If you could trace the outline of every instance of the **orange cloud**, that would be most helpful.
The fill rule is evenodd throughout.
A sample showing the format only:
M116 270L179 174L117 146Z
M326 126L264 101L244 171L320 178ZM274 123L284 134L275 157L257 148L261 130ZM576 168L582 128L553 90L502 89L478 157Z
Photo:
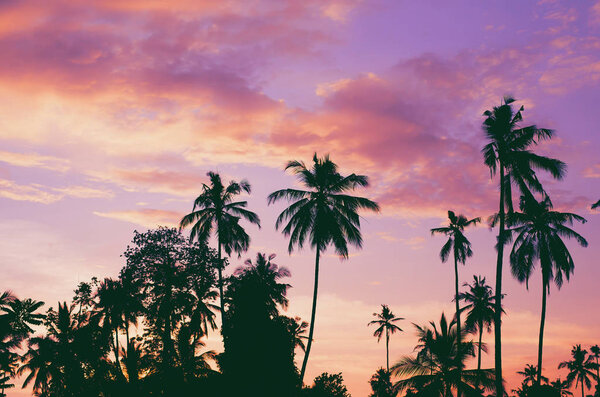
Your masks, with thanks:
M159 226L163 226L176 227L184 214L178 212L153 209L141 209L139 210L131 210L106 212L94 211L93 213L98 216L136 224L149 228L155 228Z

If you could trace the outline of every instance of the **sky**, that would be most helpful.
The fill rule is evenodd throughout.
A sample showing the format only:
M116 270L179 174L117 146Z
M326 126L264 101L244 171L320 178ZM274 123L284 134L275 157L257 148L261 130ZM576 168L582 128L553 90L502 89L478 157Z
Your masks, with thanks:
M353 397L367 396L370 376L385 363L385 345L377 342L367 324L384 303L402 318L403 333L391 337L391 362L413 351L416 341L414 326L453 313L453 268L438 258L444 239L428 232L444 223L448 209L471 217L492 215L498 204L496 182L483 164L480 151L485 142L481 127L483 111L500 104L503 95L513 95L524 108L524 123L554 129L557 137L536 147L538 153L559 158L568 164L568 174L561 182L542 177L556 208L584 215L588 222L575 228L590 241L588 249L569 243L575 262L574 276L560 291L553 287L549 296L544 356L544 374L552 379L567 376L557 363L568 359L572 344L599 344L600 212L589 209L600 197L600 135L596 114L600 96L600 1L533 1L277 0L86 1L78 0L3 0L0 9L0 290L11 289L18 297L31 297L56 307L58 300L70 300L77 282L117 275L124 262L122 255L135 230L174 225L191 207L210 169L220 173L225 180L246 178L253 187L248 206L261 217L262 229L246 225L252 240L250 252L231 260L231 270L258 252L277 253L276 262L292 270L289 314L310 318L314 253L308 249L288 255L286 238L273 227L284 203L268 206L266 198L272 191L297 184L282 168L291 158L309 162L314 152L329 153L342 172L369 175L371 185L359 193L380 203L381 214L363 214L364 247L342 262L330 251L323 257L314 343L306 378L311 379L324 371L342 373ZM521 381L514 373L536 360L541 292L539 275L535 274L528 288L514 280L506 263L504 277L506 315L503 330L504 371L511 390ZM460 271L461 284L481 274L493 285L495 277L494 231L484 224L468 231L475 254ZM483 357L484 368L493 366L493 353ZM217 334L212 336L208 347L220 348ZM493 334L483 335L492 353ZM29 395L15 388L9 395Z

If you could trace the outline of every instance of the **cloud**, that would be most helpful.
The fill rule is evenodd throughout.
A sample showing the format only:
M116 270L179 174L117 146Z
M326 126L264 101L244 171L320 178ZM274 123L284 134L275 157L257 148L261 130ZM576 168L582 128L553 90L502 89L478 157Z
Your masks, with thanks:
M93 213L98 216L136 224L149 228L155 228L158 226L165 226L174 227L178 226L180 221L184 214L178 212L172 211L153 209L143 209L139 210L130 210L106 212L94 211Z
M42 168L60 172L66 172L70 167L70 160L51 156L42 155L35 153L20 153L4 151L0 151L0 162L4 162L14 166Z
M26 201L44 204L51 204L61 200L67 197L76 198L112 198L115 194L109 190L76 185L64 187L50 187L34 183L26 185L20 184L10 180L0 179L0 196L9 199L17 201Z
M583 172L583 176L586 178L600 178L600 163L598 163L586 168Z

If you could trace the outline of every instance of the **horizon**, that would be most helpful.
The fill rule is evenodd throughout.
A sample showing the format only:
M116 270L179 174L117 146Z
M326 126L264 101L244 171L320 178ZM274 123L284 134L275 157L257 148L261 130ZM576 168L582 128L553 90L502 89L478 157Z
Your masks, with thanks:
M494 287L497 232L484 221L498 208L498 181L483 163L483 111L499 105L506 94L525 107L522 124L554 129L556 136L537 145L534 152L562 160L569 166L566 177L558 182L542 172L538 173L557 210L581 214L589 222L573 227L590 242L587 248L567 242L575 263L574 275L560 289L550 286L544 348L544 374L552 380L567 375L557 364L568 359L572 345L599 344L600 210L590 208L600 197L600 136L595 109L600 100L600 1L568 2L552 0L519 3L516 9L506 2L458 2L449 8L436 1L410 2L385 0L267 1L244 3L230 1L100 1L95 3L61 0L54 2L3 2L0 7L0 123L0 290L46 302L45 309L71 299L78 282L116 276L125 263L121 256L137 231L175 225L191 210L209 171L220 172L224 181L247 179L252 187L247 207L259 215L262 228L242 222L251 239L248 252L230 258L227 274L258 253L276 253L275 263L291 269L288 315L310 319L315 252L307 248L288 254L288 239L274 228L276 218L286 203L266 204L269 193L298 184L284 168L288 160L311 161L313 153L329 154L343 174L367 174L371 185L356 192L381 204L381 214L362 213L363 249L352 248L348 259L341 261L330 247L322 257L315 335L305 383L323 372L341 373L352 397L367 396L371 374L385 365L385 343L378 343L367 324L383 303L389 305L404 332L391 336L390 363L412 352L417 342L412 323L423 324L454 314L454 274L452 264L438 258L445 237L431 236L430 229L446 224L448 209L484 222L465 231L475 254L459 269L461 286L480 274ZM515 372L536 363L541 291L537 269L527 288L512 277L507 256L512 246L505 248L504 272L503 371L510 391L522 380ZM494 368L493 332L483 334L489 352L483 356L483 368ZM217 330L208 339L208 348L223 349ZM32 395L18 384L9 396Z

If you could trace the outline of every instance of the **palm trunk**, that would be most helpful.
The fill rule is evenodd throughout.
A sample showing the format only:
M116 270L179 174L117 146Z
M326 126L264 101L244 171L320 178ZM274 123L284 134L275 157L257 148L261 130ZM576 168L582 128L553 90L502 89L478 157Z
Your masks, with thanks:
M582 397L585 397L584 386L584 381L582 378L581 382L582 390Z
M219 288L220 305L221 319L221 332L225 327L225 320L224 299L223 284L222 269L223 265L221 247L221 242L220 233L221 232L217 231L218 235L218 258L219 264L218 268Z
M479 321L479 337L478 356L477 377L477 386L479 386L481 377L481 360L482 346L482 342L483 326L482 321Z
M118 327L116 327L115 330L115 352L116 364L118 372L118 374L121 374L122 373L119 359L119 348L118 331Z
M539 386L541 382L542 370L542 366L543 344L543 339L545 323L546 309L547 292L548 286L547 282L544 280L544 276L542 276L543 280L542 301L541 318L539 335L538 356L537 381L536 381Z
M388 375L389 373L389 330L390 329L386 328L386 364Z
M127 341L126 345L127 349L127 353L129 353L130 340L129 335L129 325L128 322L125 326L125 332Z
M462 357L461 334L460 307L459 300L459 292L458 269L458 263L455 248L454 257L455 285L455 300L456 308L457 330L457 358L456 356L457 361L456 365L457 365L458 378L457 387L457 397L461 397L461 391L462 369Z
M497 246L496 282L495 289L494 331L495 341L495 382L496 396L500 397L504 397L504 388L502 374L501 336L502 290L502 276L505 226L504 191L504 165L500 160L500 192L499 215L499 230Z
M310 326L309 330L308 341L304 357L300 375L300 385L302 386L309 355L311 348L313 340L314 325L315 321L316 308L318 289L319 266L320 254L320 249L318 246L316 251L315 270L315 276L313 298Z

